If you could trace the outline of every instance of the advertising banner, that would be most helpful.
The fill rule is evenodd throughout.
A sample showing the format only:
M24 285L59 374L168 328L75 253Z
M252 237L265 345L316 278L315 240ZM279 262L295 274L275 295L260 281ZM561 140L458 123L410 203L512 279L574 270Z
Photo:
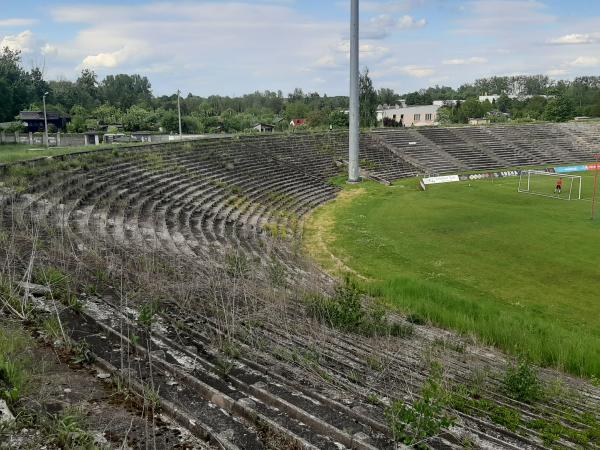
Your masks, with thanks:
M576 166L572 166L556 167L555 170L556 173L564 173L579 172L583 172L589 170L587 165L580 165Z
M456 182L460 181L459 176L457 175L445 175L447 176L442 176L423 178L423 183L426 185L445 183L452 182Z

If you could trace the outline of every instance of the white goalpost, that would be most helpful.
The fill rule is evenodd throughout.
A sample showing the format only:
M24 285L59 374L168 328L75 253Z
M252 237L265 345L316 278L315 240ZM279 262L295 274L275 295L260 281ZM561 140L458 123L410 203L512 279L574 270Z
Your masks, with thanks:
M565 200L581 199L582 189L582 177L577 175L564 174L534 170L526 170L521 172L518 187L518 192ZM557 188L561 185L561 189Z

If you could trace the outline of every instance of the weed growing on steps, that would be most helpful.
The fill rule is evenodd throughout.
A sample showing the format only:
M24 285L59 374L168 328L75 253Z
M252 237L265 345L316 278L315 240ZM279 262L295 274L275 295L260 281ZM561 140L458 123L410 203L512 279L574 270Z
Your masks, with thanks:
M228 253L225 258L226 266L226 271L231 277L238 278L243 278L247 276L250 270L250 264L247 258L244 253L238 252L233 253Z
M451 389L447 406L457 411L476 416L482 416L507 429L514 432L521 432L526 429L538 431L546 447L551 447L557 443L561 438L565 438L586 448L600 443L600 423L597 418L588 413L582 413L569 408L563 409L560 422L556 417L529 419L524 418L518 410L509 406L500 405L496 402L485 397L478 388L471 385L456 385ZM575 427L568 424L579 424ZM585 424L585 428L579 426ZM563 419L566 423L562 423Z
M35 271L33 279L35 283L46 286L52 291L48 295L50 299L54 299L78 312L81 312L83 306L80 299L75 294L74 284L70 276L60 269L53 267L44 267Z
M446 411L448 399L448 393L444 385L442 368L440 364L434 362L430 376L425 383L421 392L421 398L411 405L401 400L394 401L385 411L386 418L394 439L399 442L418 448L427 448L426 441L436 436L443 430L453 425L454 419Z
M93 436L88 430L84 419L78 411L74 410L67 410L53 420L46 423L46 427L50 438L50 442L59 448L68 449L94 449L95 440Z
M160 303L157 301L153 301L144 304L139 308L138 315L138 323L143 327L149 330L156 319L156 315L160 312Z
M0 329L0 399L4 399L9 405L15 404L26 392L30 377L33 370L34 363L28 351L33 345L32 339L22 331L9 326L2 326Z
M505 373L503 381L505 392L511 397L517 400L527 403L532 403L541 399L543 395L542 387L535 370L527 361L521 360L515 365L510 366Z
M308 312L311 316L333 328L368 336L383 336L388 335L402 337L412 335L412 328L405 325L390 322L386 319L384 308L378 308L368 310L362 306L362 300L363 294L354 280L347 276L342 284L337 286L333 297L319 296L312 296L307 299L307 306Z
M82 341L74 344L72 349L73 353L72 362L76 364L86 365L91 364L95 361L95 357L91 350L89 346L86 341Z

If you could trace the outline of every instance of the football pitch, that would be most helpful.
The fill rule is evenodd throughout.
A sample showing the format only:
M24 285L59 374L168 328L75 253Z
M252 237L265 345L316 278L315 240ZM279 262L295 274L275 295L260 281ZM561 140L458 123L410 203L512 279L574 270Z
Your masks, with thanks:
M517 193L518 177L472 181L429 186L426 192L417 191L415 180L400 181L390 188L370 182L345 186L338 199L315 212L307 225L306 244L309 252L331 272L353 272L367 292L416 319L423 320L476 337L481 341L540 364L559 368L577 375L600 376L600 219L593 223L590 218L593 173L583 175L583 200L568 201ZM555 180L548 177L548 192L552 195Z

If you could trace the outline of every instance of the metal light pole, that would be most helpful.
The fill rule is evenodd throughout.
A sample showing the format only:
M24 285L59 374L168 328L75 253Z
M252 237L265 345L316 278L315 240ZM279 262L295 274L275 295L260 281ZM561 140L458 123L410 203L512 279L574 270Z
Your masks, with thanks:
M46 92L43 95L43 103L44 123L44 141L45 145L47 148L49 147L48 132L47 116L46 107L46 102L45 100L46 96L50 93Z
M351 0L351 16L350 39L350 93L349 98L350 102L349 121L349 165L348 182L356 182L360 181L359 153L360 137L360 110L359 87L359 0Z
M182 140L182 125L181 118L180 99L180 90L178 90L177 93L177 101L178 113L179 133L180 140Z
M598 192L598 186L600 167L600 153L594 155L596 160L595 167L594 184L593 188L592 201L592 209L591 216L592 220L596 220Z
M350 46L350 91L349 98L350 102L349 121L349 165L348 182L356 182L360 181L359 151L360 141L360 110L359 87L359 0L351 0L351 7Z

